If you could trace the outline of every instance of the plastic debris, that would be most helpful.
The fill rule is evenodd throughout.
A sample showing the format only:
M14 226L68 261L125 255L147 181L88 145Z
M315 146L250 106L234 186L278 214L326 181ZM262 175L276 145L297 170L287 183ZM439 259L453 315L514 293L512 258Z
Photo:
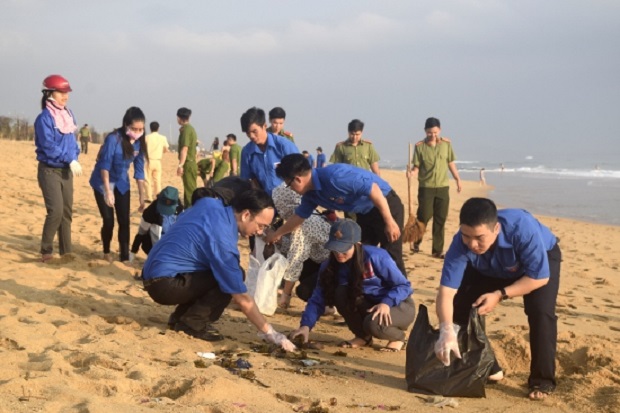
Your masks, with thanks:
M436 396L430 396L425 399L427 406L440 407L438 408L448 407L457 408L459 405L458 401L454 398L450 397Z
M196 354L200 357L211 360L213 360L217 358L216 354L212 352L197 352Z

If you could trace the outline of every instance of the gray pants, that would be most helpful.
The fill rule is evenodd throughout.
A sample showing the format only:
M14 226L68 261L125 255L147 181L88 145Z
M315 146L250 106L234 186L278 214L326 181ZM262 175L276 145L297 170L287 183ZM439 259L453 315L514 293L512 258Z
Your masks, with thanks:
M72 252L71 235L72 212L73 198L73 174L69 168L54 168L39 162L37 175L39 186L42 192L47 213L44 224L41 242L41 254L53 254L53 243L55 234L58 233L59 251L61 255Z

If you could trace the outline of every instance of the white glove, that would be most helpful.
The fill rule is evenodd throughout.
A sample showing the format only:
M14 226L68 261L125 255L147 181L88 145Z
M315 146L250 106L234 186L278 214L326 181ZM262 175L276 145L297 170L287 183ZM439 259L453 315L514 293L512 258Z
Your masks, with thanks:
M272 326L269 323L268 327L268 331L265 333L259 332L258 336L265 341L281 346L285 351L292 351L296 350L296 347L285 335L274 330Z
M440 335L438 340L435 344L434 350L437 357L445 366L450 366L450 353L452 350L457 358L461 359L461 355L459 350L457 336L460 326L452 323L440 323Z
M73 160L69 165L72 172L74 176L81 176L82 174L82 168L80 164L77 160Z
M104 197L106 205L112 208L114 207L115 201L114 192L112 191L110 191L105 193Z
M135 254L132 252L130 252L129 255L129 262L132 263L133 263L135 258Z

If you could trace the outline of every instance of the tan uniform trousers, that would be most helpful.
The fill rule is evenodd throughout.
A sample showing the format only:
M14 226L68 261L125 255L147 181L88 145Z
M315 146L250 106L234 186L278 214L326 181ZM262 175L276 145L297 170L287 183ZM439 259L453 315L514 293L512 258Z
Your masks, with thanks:
M145 176L146 186L146 199L151 201L155 201L154 195L156 196L160 193L161 189L162 177L162 167L161 160L150 159L147 165ZM153 187L156 190L153 194Z

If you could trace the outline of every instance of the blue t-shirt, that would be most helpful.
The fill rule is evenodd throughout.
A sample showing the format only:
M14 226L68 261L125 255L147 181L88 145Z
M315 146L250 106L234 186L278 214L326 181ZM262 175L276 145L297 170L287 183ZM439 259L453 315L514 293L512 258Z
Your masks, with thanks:
M164 277L174 277L178 274L207 271L212 272L222 292L229 294L240 294L248 291L243 281L243 275L240 265L240 256L237 245L238 239L238 228L232 207L225 207L220 199L206 197L198 200L193 206L179 215L177 221L153 248L149 254L143 269L143 279L148 280Z
M390 255L384 250L373 246L363 245L365 270L363 276L362 288L365 299L374 304L384 303L390 307L396 306L409 297L413 292L410 281L403 275ZM300 325L307 326L312 329L325 310L325 300L319 279L316 287L303 312ZM347 285L349 273L351 267L349 262L338 264L337 277L337 285ZM320 267L319 274L323 273L328 264L329 260L325 260Z
M311 168L315 167L314 166L314 160L313 156L309 154L308 158L307 158Z
M140 153L140 140L135 141L133 145L133 153L131 157L125 158L123 153L122 142L123 138L117 130L106 137L105 141L98 154L96 163L89 182L92 188L100 193L104 194L103 181L101 175L101 170L108 170L110 185L116 187L121 194L125 194L130 188L128 169L133 162L134 170L134 179L141 180L145 180L144 169L145 160L143 154Z
M498 211L499 232L495 245L482 255L475 254L463 243L460 229L455 236L445 256L440 285L456 289L460 287L467 264L471 263L474 269L486 276L505 279L514 280L526 275L534 279L542 279L549 278L550 272L547 252L555 246L557 239L549 229L543 225L527 211L519 209L506 209Z
M295 213L302 218L308 218L319 205L325 208L363 214L367 213L375 206L369 196L374 182L377 184L385 197L392 189L388 183L372 172L347 164L338 163L329 165L323 168L312 170L312 182L314 189L307 192L302 196L301 205L295 209Z
M255 143L250 142L243 147L241 154L241 178L248 179L256 179L267 193L271 195L273 189L283 181L276 175L275 169L283 157L289 154L299 153L297 146L286 138L268 132L265 153Z
M51 167L58 168L67 168L72 161L77 160L80 152L74 133L63 133L58 129L52 116L48 109L44 109L35 120L34 129L35 131L36 159L41 162ZM73 113L67 109L71 114L74 120Z
M317 155L317 168L321 168L325 166L326 159L326 155L323 153Z

